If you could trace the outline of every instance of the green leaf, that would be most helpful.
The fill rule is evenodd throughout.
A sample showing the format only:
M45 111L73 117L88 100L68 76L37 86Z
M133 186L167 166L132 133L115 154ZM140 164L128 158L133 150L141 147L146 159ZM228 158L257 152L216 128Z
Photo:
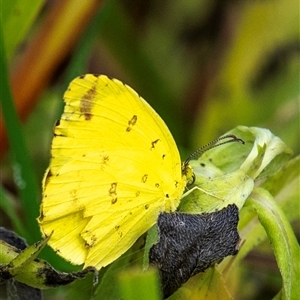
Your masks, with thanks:
M211 178L200 178L196 175L197 180L196 183L197 186L187 193L188 195L183 198L179 207L180 211L195 213L211 212L222 209L230 204L236 204L240 208L243 206L245 201L253 189L254 182L251 178L247 176L243 170L237 170L237 171Z
M38 255L45 246L50 237L50 236L39 242L37 243L24 249L21 253L15 256L9 263L9 271L12 276L16 276L18 274L23 272L24 271L24 267L32 262Z
M67 273L59 272L52 268L47 262L36 258L50 237L26 248L21 252L17 249L1 240L0 241L0 279L2 280L14 278L13 279L29 286L41 289L46 289L60 286L68 284L77 279L83 278L89 273L93 273L95 282L97 279L97 272L95 268L89 267L79 272Z
M270 175L281 169L289 158L292 152L279 138L275 136L267 129L253 127L239 126L225 134L233 134L245 141L245 145L234 143L226 144L211 149L203 154L198 160L194 160L190 162L196 177L194 187L190 188L184 195L179 207L179 210L186 212L195 213L210 212L221 209L226 206L233 203L242 208L247 198L250 194L254 186L254 180L258 178L262 178Z
M153 244L157 242L159 238L157 225L155 224L148 230L147 234L146 243L144 248L143 265L143 270L145 270L149 268L149 253L150 249L153 245Z
M282 169L272 176L267 179L262 185L262 187L269 191L272 194L276 201L282 208L290 221L300 218L299 188L300 184L300 154L287 163Z
M7 57L9 60L13 55L16 48L23 40L39 12L44 4L44 0L13 0L9 1L1 1L1 8L2 10L1 17L4 35L4 41Z
M300 169L299 167L300 155L291 160L286 166L270 177L262 184L262 187L272 194L276 202L284 212L287 219L291 222L296 219L300 219L299 194L300 178ZM254 248L263 242L267 237L266 231L259 221L254 218L257 213L246 204L240 212L240 218L239 227L241 238L245 241L235 258L232 265L232 269L236 268L244 257Z
M284 299L300 299L300 291L298 287L298 282L300 282L300 271L299 267L300 255L300 248L289 222L283 212L276 203L269 192L262 188L256 187L253 191L246 203L246 205L255 210L261 223L265 230L271 243L278 265L280 271L282 275L283 285L283 291Z
M17 231L20 236L26 236L26 230L24 229L24 225L22 221L18 216L12 204L13 200L11 198L10 194L4 190L4 189L1 185L0 188L0 206L3 210L9 217L13 224L15 231Z
M146 300L157 300L161 299L160 285L157 271L153 268L143 272L139 270L131 269L126 271L120 272L118 277L119 281L121 294L121 298L125 300L137 300L141 299Z
M99 279L99 283L96 288L93 295L95 299L104 299L115 300L120 299L120 292L118 288L115 287L119 285L118 284L117 274L127 266L130 264L131 257L131 249L128 251L106 268L100 270Z
M176 292L172 296L167 299L171 300L190 300L194 299L209 300L232 300L232 297L227 290L225 282L221 274L216 266L205 271L205 273L199 274L193 277L186 283Z
M247 158L244 162L241 167L245 172L254 179L258 178L262 178L274 173L274 172L279 170L287 161L292 154L292 150L288 148L285 144L279 137L275 136L267 129L260 128L256 127L252 127L238 126L237 130L242 137L243 133L244 132L253 134L254 140L253 147Z
M64 299L81 300L91 300L92 298L94 288L95 276L93 273L89 273L83 278L79 280L76 280L69 285L59 289L65 291L64 295Z
M12 96L9 83L7 64L5 57L4 45L2 28L0 28L0 64L1 68L0 73L1 99L2 113L14 159L13 163L14 179L20 194L20 198L25 215L25 220L26 236L24 236L29 243L34 242L40 238L40 233L37 225L36 218L39 213L38 205L40 196L38 183L32 166L32 162L29 156L28 151L25 145L24 138L21 125L17 115Z

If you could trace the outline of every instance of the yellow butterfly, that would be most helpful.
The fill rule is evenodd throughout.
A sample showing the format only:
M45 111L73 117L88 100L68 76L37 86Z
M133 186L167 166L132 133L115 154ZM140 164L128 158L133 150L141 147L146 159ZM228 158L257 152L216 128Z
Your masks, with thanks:
M111 263L132 246L134 242L156 222L159 213L163 211L174 211L178 206L189 177L193 174L187 163L182 165L176 144L165 123L146 101L137 94L133 89L119 81L105 76L88 74L77 78L72 81L64 96L66 105L60 121L56 124L52 146L50 165L43 179L43 197L40 216L38 220L43 235L47 236L53 233L48 243L60 255L74 264L82 264L86 267L93 266L99 269Z

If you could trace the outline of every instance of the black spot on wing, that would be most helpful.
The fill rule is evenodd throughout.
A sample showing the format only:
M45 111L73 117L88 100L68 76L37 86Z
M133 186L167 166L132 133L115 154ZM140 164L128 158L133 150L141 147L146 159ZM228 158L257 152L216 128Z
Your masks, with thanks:
M111 204L115 204L117 201L117 183L112 183L110 188L109 191L109 196L112 198L111 203Z
M161 139L157 139L151 142L151 149L154 149L156 145L160 140Z
M146 183L146 182L148 178L148 174L144 174L141 180L142 183Z
M138 116L134 115L133 116L128 122L128 127L126 129L127 132L130 132L135 124L137 123L137 117Z
M84 115L86 121L87 121L91 120L92 116L92 113L91 113L94 103L97 91L96 90L96 85L95 85L85 93L82 97L80 103L80 113Z

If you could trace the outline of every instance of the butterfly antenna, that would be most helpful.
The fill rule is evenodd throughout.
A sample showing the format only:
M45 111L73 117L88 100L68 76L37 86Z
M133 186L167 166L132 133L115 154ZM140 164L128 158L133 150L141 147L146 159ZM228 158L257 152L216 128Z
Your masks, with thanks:
M222 145L234 142L238 142L242 144L245 144L245 142L241 139L235 136L235 135L230 134L218 138L201 147L191 154L184 163L184 164L186 167L191 160L199 158L203 153L211 149L219 146ZM228 140L224 141L222 141L226 139Z

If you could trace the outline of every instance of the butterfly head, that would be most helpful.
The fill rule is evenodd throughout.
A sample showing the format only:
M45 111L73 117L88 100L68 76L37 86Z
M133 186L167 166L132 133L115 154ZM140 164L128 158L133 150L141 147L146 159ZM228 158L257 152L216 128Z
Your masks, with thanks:
M182 164L182 175L186 177L187 186L189 186L195 183L196 177L192 167L189 163L189 159Z

